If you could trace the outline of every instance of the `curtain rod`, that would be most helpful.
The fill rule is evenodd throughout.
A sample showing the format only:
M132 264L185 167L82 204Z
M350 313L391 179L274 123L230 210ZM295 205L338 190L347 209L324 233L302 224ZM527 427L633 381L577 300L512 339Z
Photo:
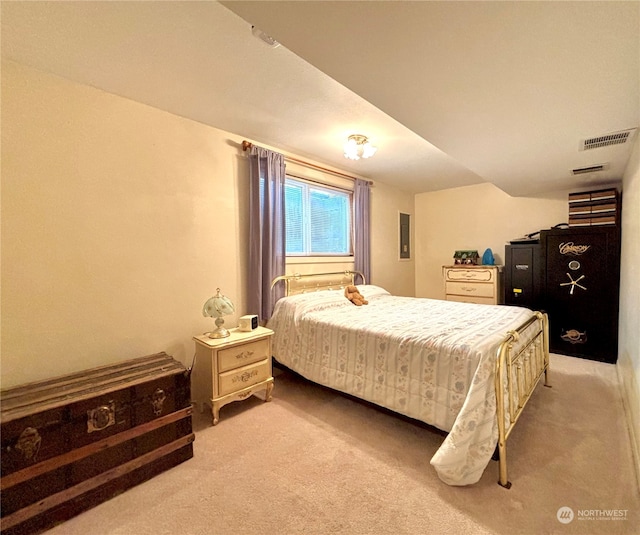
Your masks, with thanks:
M300 164L310 168L333 174L337 176L343 177L354 181L359 179L358 178L344 173L327 168L302 160L288 156L284 156L285 160ZM242 145L242 150L245 151L249 150L253 145L252 143L246 140L243 140ZM368 181L368 185L373 185L373 181Z

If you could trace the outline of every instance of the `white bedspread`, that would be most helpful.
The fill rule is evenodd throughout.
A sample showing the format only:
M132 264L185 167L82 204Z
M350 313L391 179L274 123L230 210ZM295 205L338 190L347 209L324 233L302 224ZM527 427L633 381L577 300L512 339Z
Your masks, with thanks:
M494 383L496 351L507 332L520 326L532 313L527 309L515 307L479 305L418 298L392 296L384 289L371 285L357 287L370 304L358 307L349 302L339 290L294 295L278 301L268 327L274 330L273 353L278 361L310 380L350 394L435 426L450 433L431 461L441 479L449 485L468 485L479 480L494 451L498 437Z

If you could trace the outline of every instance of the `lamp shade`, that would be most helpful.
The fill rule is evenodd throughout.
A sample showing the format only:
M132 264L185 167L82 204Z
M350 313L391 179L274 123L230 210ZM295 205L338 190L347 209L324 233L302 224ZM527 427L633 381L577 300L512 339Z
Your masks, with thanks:
M216 318L215 324L217 328L209 334L209 338L223 338L229 336L229 331L223 327L224 321L221 317L235 313L235 308L230 299L220 293L220 288L217 288L215 295L207 300L203 307L202 316Z

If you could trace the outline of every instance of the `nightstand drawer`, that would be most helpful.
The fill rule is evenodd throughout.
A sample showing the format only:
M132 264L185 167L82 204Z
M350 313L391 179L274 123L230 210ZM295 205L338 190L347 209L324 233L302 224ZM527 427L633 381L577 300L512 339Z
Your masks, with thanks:
M263 361L219 374L219 395L222 396L235 392L243 388L251 386L267 379L271 377L271 372L270 361L268 358Z
M494 297L495 287L493 284L487 284L468 282L446 282L446 294L449 295L476 296L474 297Z
M265 359L269 357L269 340L264 339L221 350L218 353L218 364L220 372L225 372L239 367L248 365Z

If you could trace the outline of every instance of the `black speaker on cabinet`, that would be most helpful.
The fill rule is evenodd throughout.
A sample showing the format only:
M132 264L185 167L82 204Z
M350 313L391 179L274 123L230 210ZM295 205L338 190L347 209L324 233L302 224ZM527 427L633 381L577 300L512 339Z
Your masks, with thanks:
M542 264L541 264L540 245L539 241L524 243L505 245L504 290L504 302L508 305L521 306L536 310L541 308L540 296L541 292Z
M551 352L613 363L617 360L618 305L619 301L619 229L615 226L593 226L585 227L540 231L541 263L543 267L541 306L549 314L550 347Z

